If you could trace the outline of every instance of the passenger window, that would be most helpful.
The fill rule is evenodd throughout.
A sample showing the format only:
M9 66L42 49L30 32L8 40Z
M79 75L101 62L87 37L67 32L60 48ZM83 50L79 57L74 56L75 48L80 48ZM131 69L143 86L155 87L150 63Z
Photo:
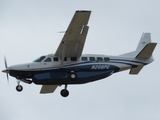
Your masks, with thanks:
M90 61L95 61L95 57L89 57Z
M58 61L58 57L54 57L53 59L54 61Z
M110 59L106 57L105 56L104 61L109 61Z
M64 61L67 61L67 58L65 56Z
M71 61L77 61L77 57L71 57Z
M81 57L82 62L83 61L87 61L88 60L87 57Z
M97 61L102 61L103 60L102 57L97 57Z
M47 58L44 62L51 62L51 58Z

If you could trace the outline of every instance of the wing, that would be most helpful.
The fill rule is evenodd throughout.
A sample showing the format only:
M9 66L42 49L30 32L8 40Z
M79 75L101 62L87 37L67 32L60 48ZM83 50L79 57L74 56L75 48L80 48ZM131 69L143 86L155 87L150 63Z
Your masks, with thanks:
M72 19L64 36L55 54L55 56L57 56L61 58L68 57L80 57L82 53L85 42L85 41L89 27L87 25L90 15L91 11L76 11Z
M50 93L54 92L55 90L59 85L43 85L40 92L41 94Z

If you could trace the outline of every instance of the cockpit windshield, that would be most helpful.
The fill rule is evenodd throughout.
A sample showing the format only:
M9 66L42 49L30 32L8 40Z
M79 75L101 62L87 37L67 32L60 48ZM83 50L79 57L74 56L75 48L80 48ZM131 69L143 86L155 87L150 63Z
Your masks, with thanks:
M46 56L42 56L38 58L33 61L34 62L41 62L45 57Z

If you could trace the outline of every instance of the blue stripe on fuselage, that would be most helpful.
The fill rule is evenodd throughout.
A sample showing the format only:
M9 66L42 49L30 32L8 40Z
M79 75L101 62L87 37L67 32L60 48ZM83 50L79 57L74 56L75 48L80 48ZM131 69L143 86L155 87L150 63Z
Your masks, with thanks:
M137 63L140 64L146 65L147 63L137 61L129 60L115 59L111 59L108 61L88 61L76 63L77 62L73 63L68 63L68 65L64 65L63 68L66 69L86 69L90 70L93 64L94 65L107 65L117 67L119 66L107 64L110 63L117 63L127 65L134 67L137 66ZM40 71L44 70L48 70L55 69L53 70L59 69L59 66L55 66L57 67L42 68L40 68L32 70L33 71L35 71L42 70ZM129 62L131 63L128 63Z

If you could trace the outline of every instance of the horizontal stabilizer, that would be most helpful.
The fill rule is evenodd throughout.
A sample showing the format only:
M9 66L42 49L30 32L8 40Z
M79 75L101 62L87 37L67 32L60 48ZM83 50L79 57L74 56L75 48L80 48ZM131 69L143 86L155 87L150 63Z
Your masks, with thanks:
M131 68L129 75L130 74L138 74L140 72L144 65L140 65L134 68Z
M140 51L142 52L138 52L140 53L135 57L138 59L149 59L151 57L156 45L158 44L156 43L149 43Z

